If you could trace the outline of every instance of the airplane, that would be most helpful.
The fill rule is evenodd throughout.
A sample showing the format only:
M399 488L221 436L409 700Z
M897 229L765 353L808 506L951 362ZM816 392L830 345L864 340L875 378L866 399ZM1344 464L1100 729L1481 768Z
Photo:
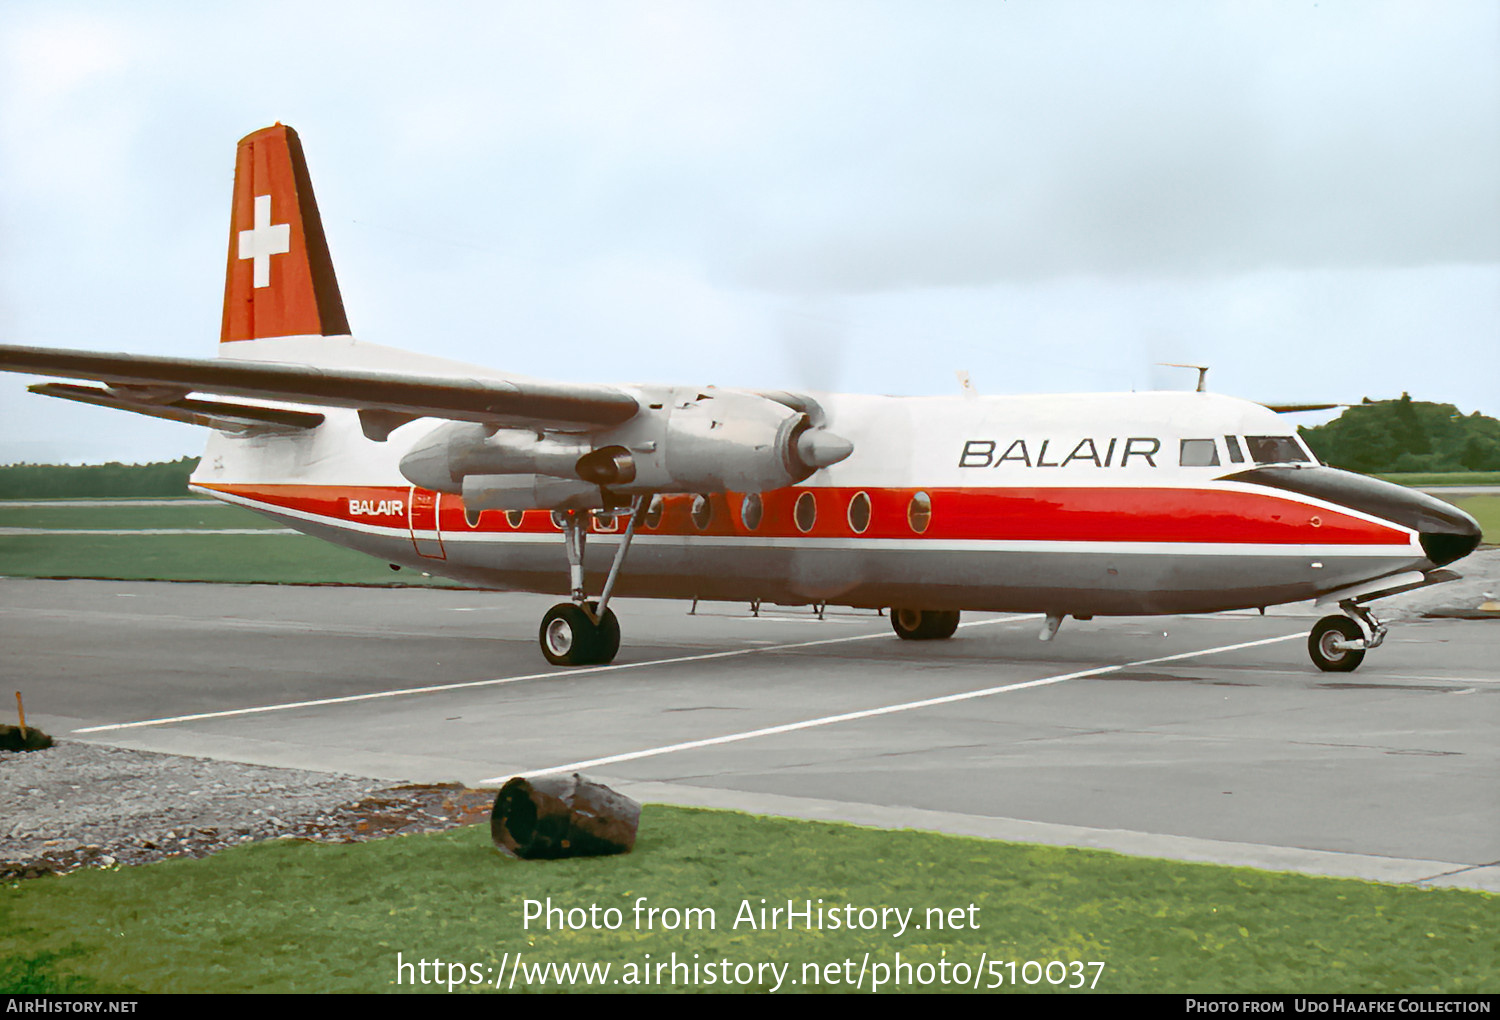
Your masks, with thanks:
M1471 516L1429 495L1323 465L1272 407L1205 391L1063 395L898 397L643 384L551 383L352 338L298 134L280 123L238 142L219 357L197 359L0 345L0 369L103 384L36 383L35 393L205 426L211 430L191 490L268 515L284 525L402 566L487 588L568 595L542 617L537 640L553 665L606 665L616 657L622 636L610 599L625 596L887 609L896 636L915 641L951 638L964 610L1042 614L1041 639L1050 641L1065 617L1211 613L1311 600L1340 609L1312 627L1307 650L1320 671L1352 671L1387 635L1368 603L1458 576L1444 568L1474 550L1482 534Z

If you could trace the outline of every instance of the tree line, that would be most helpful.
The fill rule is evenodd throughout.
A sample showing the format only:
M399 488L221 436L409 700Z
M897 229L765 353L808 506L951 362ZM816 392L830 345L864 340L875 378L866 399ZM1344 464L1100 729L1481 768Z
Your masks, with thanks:
M1500 471L1500 421L1476 412L1464 416L1454 405L1415 401L1405 392L1399 400L1365 401L1347 409L1335 420L1313 428L1299 428L1299 432L1319 458L1333 466L1366 473L1415 472Z
M94 498L99 497L167 497L188 495L188 477L200 461L195 457L185 457L177 461L142 464L63 465L21 464L0 466L0 499Z

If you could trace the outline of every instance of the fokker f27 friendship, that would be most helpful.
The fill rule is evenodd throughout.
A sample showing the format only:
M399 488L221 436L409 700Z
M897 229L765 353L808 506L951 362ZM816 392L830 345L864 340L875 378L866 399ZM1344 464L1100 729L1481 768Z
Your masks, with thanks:
M610 663L621 643L613 595L886 608L901 639L950 638L963 610L1041 612L1048 639L1066 616L1205 613L1314 599L1341 609L1312 628L1308 650L1321 670L1351 671L1386 635L1367 602L1456 576L1441 568L1474 550L1481 530L1464 512L1418 492L1321 465L1272 408L1201 391L1100 395L894 397L647 385L555 384L352 339L299 138L280 123L243 138L238 148L219 358L196 359L0 346L0 369L99 382L102 387L44 382L32 391L204 426L212 430L192 488L390 562L489 588L571 594L543 617L538 639L552 664Z

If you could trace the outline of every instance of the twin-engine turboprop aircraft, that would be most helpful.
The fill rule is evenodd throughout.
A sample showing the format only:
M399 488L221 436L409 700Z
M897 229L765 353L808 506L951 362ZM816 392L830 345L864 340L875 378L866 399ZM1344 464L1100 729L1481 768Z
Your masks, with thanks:
M492 588L571 594L543 617L538 638L553 664L610 663L620 644L613 595L888 608L901 639L950 638L963 610L1042 612L1049 639L1065 616L1201 613L1315 599L1342 609L1312 628L1309 653L1321 670L1352 670L1386 635L1366 602L1456 576L1439 568L1470 553L1481 537L1474 519L1424 494L1321 465L1271 408L1208 393L906 398L663 386L556 384L352 340L300 143L293 130L277 123L239 142L219 358L188 359L0 346L0 369L98 381L104 386L41 383L33 392L208 426L212 431L192 488L390 562Z

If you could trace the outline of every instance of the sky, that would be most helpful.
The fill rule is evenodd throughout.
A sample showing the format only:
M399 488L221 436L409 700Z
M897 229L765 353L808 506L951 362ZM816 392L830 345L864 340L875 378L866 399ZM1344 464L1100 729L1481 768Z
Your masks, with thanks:
M1500 417L1500 6L1489 0L1166 2L778 0L483 3L79 3L8 0L0 12L0 343L192 356L216 354L236 140L278 120L301 134L352 329L357 337L544 378L907 394L957 393L959 370L984 394L1192 388L1196 374L1157 362L1208 364L1210 389L1272 403L1414 396ZM169 460L202 449L202 430L26 394L27 377L0 374L0 463Z

